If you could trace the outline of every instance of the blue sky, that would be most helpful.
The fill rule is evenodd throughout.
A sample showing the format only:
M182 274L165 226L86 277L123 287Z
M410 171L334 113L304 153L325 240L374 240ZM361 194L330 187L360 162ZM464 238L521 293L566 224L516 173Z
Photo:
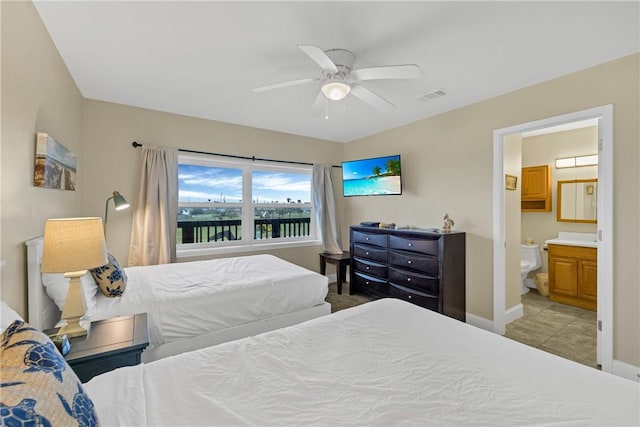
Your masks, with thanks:
M178 169L179 185L179 202L204 202L211 201L233 203L241 202L242 196L242 169L225 168L180 164ZM310 202L310 175L283 172L267 171L254 171L252 177L252 198L260 203L265 202L286 202L287 197L295 201Z
M380 167L382 173L386 171L386 164L389 159L398 160L400 155L393 155L384 157L343 162L342 164L343 180L362 179L373 174L373 168L376 166Z

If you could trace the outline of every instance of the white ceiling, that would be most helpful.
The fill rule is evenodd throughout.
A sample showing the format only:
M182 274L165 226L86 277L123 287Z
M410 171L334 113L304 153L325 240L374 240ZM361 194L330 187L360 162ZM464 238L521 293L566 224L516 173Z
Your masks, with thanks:
M458 2L339 2L123 1L38 1L34 3L84 98L94 99L335 141L347 142L640 51L640 2L628 2ZM344 48L356 53L354 68L416 63L423 71L421 80L370 81L362 83L397 106L391 113L381 113L353 96L328 104L329 119L309 109L319 90L320 83L285 88L263 93L253 93L252 88L282 81L322 76L320 68L296 46L300 44L314 45L323 49ZM420 99L424 94L442 88L448 95L428 101Z

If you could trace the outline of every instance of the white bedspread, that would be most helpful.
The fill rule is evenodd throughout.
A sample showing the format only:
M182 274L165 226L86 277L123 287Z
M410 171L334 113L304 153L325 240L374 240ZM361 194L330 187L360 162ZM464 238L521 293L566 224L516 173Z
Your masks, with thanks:
M99 294L95 312L91 317L93 321L121 315L148 312L151 347L164 343L201 335L214 331L305 309L323 303L328 291L328 279L324 276L271 255L248 256L152 266L124 268L128 278L126 290L121 298L107 298Z
M640 385L546 353L399 300L384 299L283 329L134 367L124 368L93 378L86 386L104 425L251 425L258 426L313 425L335 426L342 425L585 425L602 426L638 425L640 421Z

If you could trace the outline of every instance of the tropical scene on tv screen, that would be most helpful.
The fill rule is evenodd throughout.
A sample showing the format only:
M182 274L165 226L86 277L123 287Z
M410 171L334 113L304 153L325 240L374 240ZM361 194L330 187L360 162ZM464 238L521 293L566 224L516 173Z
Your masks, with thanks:
M343 170L343 196L351 196L386 195L401 194L401 168L399 155L343 162L342 166Z

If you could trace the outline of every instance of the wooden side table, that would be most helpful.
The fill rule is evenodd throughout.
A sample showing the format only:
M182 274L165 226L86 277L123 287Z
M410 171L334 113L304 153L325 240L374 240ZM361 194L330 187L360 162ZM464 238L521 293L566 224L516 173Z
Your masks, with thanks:
M326 268L326 264L329 263L336 266L337 286L337 293L340 294L342 293L342 285L346 278L346 267L350 265L350 255L349 251L345 251L341 254L336 254L320 253L320 273L325 276Z
M149 345L147 313L133 315L124 316L92 322L89 334L85 336L70 338L71 349L65 357L68 363L83 383L100 374L125 366L133 366L140 363L142 351ZM56 329L45 331L48 335L55 334Z

